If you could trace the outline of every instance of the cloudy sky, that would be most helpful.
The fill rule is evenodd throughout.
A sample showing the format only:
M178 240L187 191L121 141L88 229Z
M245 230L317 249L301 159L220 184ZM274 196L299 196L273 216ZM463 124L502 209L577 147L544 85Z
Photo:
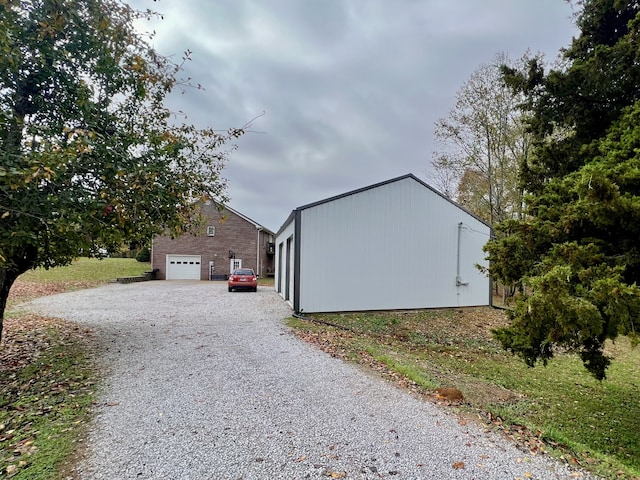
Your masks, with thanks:
M544 53L547 60L553 60L576 32L572 22L572 5L562 0L131 0L131 6L163 12L163 21L145 22L144 27L157 32L153 44L159 52L179 60L183 51L191 49L193 60L186 65L186 73L205 88L172 98L172 106L188 113L188 122L223 130L244 125L254 118L251 131L237 141L238 149L232 153L224 174L229 182L230 206L271 230L277 231L293 208L408 173L426 180L432 156L434 121L446 116L454 105L457 90L482 63L491 63L498 52L504 52L514 61L527 51Z

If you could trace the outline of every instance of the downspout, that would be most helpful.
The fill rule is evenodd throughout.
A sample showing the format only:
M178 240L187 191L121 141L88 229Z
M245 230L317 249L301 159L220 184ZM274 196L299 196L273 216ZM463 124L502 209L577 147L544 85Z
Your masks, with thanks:
M256 250L257 248L256 257L256 273L257 275L261 275L260 262L260 232L264 229L260 226L256 226L257 230L257 245Z

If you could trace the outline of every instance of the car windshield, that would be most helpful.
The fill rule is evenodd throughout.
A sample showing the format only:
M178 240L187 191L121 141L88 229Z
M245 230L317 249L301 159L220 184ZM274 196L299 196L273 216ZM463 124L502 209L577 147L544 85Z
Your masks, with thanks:
M253 276L254 274L253 270L249 269L238 269L233 272L234 275L246 275Z

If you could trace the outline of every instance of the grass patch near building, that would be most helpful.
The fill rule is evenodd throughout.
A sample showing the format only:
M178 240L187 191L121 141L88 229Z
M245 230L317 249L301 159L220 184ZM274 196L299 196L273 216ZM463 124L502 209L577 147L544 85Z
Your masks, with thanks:
M624 336L607 346L608 354L614 358L605 381L599 382L589 375L576 355L558 354L547 366L527 367L522 360L504 351L491 335L491 330L507 323L503 310L478 308L419 311L308 315L313 321L291 318L289 324L299 336L335 356L361 364L406 387L440 403L450 403L435 394L438 387L454 387L464 394L464 402L452 405L460 413L502 431L535 454L545 452L561 457L572 465L581 467L608 478L640 478L640 404L638 397L640 382L640 349L633 347Z

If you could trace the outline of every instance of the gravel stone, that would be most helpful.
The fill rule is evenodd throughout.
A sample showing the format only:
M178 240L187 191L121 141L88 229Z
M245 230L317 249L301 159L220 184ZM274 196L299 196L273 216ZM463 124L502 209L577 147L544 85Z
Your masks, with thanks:
M116 284L39 298L26 305L30 310L71 320L94 329L100 337L99 361L106 367L106 378L97 403L95 417L90 426L86 452L76 469L77 478L94 480L159 479L184 480L221 479L315 479L336 478L359 479L571 479L588 477L553 459L524 452L498 434L471 423L463 425L453 413L409 393L377 377L318 350L293 336L283 322L292 312L271 287L260 287L257 292L227 292L226 282L151 281L124 285Z

